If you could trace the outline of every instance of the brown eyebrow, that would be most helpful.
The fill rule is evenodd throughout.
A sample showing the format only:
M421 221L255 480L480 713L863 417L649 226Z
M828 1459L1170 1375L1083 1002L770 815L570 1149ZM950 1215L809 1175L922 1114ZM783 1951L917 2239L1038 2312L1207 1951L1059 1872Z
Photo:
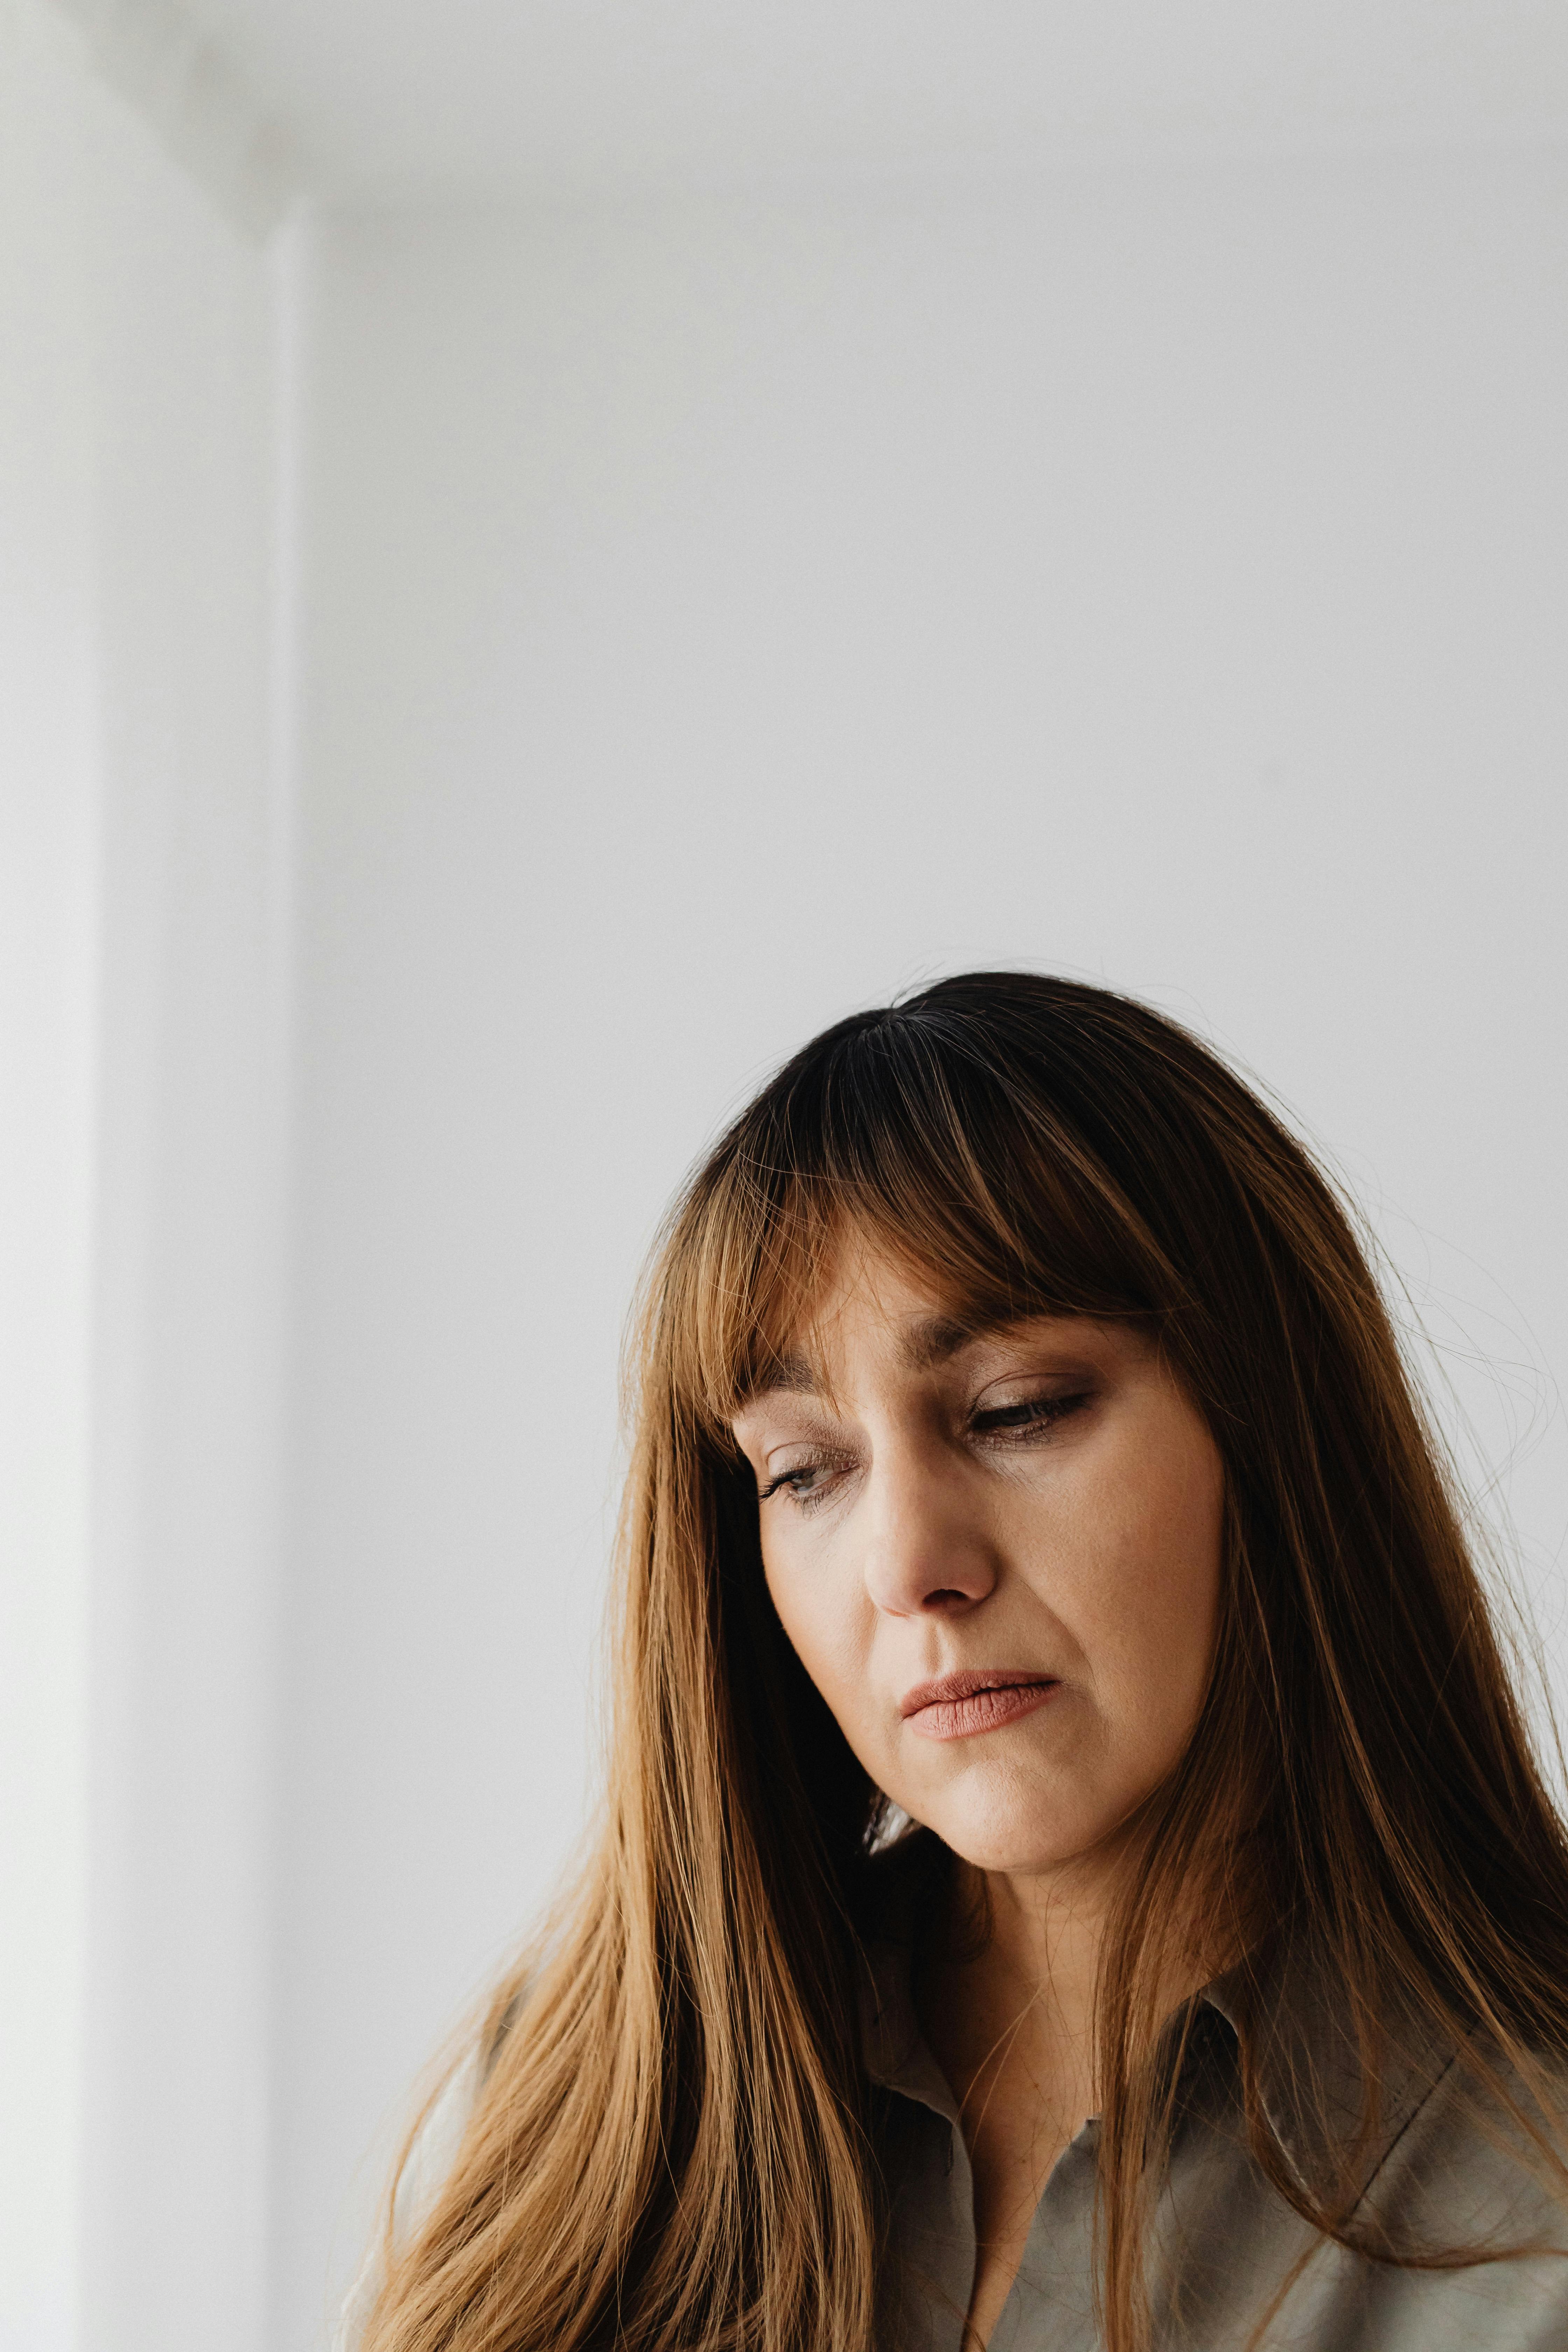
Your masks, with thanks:
M805 1356L794 1351L769 1359L742 1382L736 1396L734 1409L738 1415L769 1394L822 1394L824 1384L819 1374Z
M756 1394L768 1391L793 1393L817 1393L823 1385L819 1372L803 1354L790 1353L775 1360L769 1368L763 1382Z
M939 1315L921 1319L904 1338L900 1351L906 1363L913 1370L927 1370L945 1362L980 1339L992 1336L1026 1318L991 1316L967 1318Z

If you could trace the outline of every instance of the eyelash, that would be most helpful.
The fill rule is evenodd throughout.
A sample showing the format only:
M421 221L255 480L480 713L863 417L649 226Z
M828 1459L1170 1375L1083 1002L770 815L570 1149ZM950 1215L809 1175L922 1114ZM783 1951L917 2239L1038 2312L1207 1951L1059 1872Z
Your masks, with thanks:
M1088 1391L1063 1396L1036 1398L973 1416L970 1427L978 1434L1002 1433L1051 1424L1065 1418L1089 1400Z
M1005 1442L1060 1422L1089 1401L1089 1391L1065 1396L1036 1398L972 1416L969 1427L976 1436L1000 1438ZM778 1475L758 1490L760 1505L780 1492L792 1492L798 1508L808 1510L821 1504L826 1493L805 1488L799 1482L824 1475L832 1465L810 1462Z

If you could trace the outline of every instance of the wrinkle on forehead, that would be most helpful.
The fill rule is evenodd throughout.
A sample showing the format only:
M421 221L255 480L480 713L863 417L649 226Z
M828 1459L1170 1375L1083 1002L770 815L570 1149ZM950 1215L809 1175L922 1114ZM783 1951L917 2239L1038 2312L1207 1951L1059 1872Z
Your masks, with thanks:
M837 1386L833 1374L834 1327L853 1300L868 1301L879 1310L888 1277L928 1301L941 1297L942 1286L932 1272L880 1244L877 1236L841 1229L832 1246L818 1257L809 1297L796 1297L796 1311L790 1327L772 1334L736 1383L732 1411L737 1417L761 1398L770 1395L810 1396L832 1402ZM900 1360L914 1369L928 1369L969 1342L982 1326L955 1301L909 1319L896 1318L895 1347Z

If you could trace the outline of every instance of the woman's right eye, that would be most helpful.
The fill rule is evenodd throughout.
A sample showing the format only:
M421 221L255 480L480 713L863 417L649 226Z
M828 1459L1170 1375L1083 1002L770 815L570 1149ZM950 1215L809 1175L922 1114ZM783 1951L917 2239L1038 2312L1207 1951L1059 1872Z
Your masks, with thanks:
M781 1492L792 1495L802 1507L808 1507L815 1500L820 1500L826 1483L832 1475L836 1465L827 1462L811 1462L794 1465L776 1474L759 1488L759 1502L763 1503Z

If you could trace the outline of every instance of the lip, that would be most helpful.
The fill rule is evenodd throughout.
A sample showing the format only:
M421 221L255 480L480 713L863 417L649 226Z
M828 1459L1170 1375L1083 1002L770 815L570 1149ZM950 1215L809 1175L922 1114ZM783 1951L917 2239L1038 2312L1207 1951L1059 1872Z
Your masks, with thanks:
M943 1740L973 1736L1016 1721L1044 1705L1060 1686L1059 1679L1036 1669L962 1669L913 1687L900 1702L900 1713L916 1735Z

